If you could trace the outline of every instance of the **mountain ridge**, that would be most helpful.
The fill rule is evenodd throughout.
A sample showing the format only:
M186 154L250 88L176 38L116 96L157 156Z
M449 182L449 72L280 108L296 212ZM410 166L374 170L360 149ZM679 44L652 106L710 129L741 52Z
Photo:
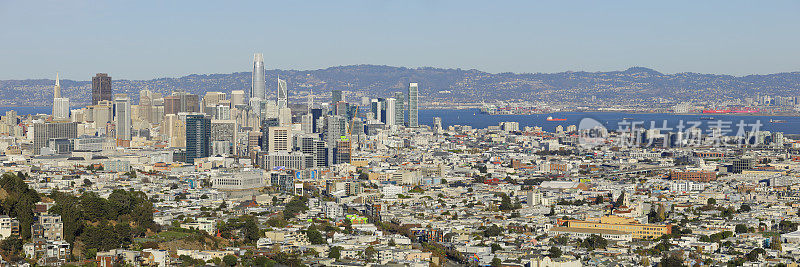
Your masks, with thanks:
M445 103L474 103L484 101L533 101L575 103L593 99L600 102L639 103L697 101L721 101L765 94L783 96L800 95L800 71L738 76L723 74L708 74L688 72L666 74L650 68L637 66L623 70L590 72L584 71L570 71L551 73L491 73L473 69L425 67L412 68L383 65L361 64L357 65L337 66L313 70L267 70L267 90L274 95L276 80L279 76L289 83L290 97L302 102L310 89L317 96L330 95L330 90L345 90L350 97L388 97L395 91L404 91L409 82L419 82L420 92L428 104ZM146 80L113 80L114 93L129 93L135 100L139 90L147 89L167 95L172 91L179 90L200 94L210 91L218 91L229 93L233 90L250 90L250 72L235 72L224 74L191 74L180 77L165 77ZM47 106L52 104L53 79L26 79L22 80L0 80L0 106ZM63 95L71 98L73 105L87 104L91 95L90 81L79 81L64 79L61 83Z

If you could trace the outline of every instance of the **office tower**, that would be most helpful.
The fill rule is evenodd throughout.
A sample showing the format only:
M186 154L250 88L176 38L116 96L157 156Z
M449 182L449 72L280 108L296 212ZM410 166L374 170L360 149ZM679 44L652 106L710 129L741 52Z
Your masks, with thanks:
M339 102L344 101L343 94L344 93L340 90L333 90L332 93L332 97L331 101L332 105L334 105Z
M396 123L396 99L392 98L387 98L385 101L385 108L384 106L385 114L385 122L384 120L385 125L389 126L397 124Z
M373 114L373 118L376 120L380 120L380 115L382 107L381 106L381 102L377 99L371 99L370 110L371 114Z
M54 98L61 98L61 90L60 81L58 73L57 72L56 77L54 89Z
M170 96L164 98L164 104L165 114L177 114L182 112L186 112L193 113L200 112L199 105L199 96L194 94L189 94L185 92L179 91L180 92L175 92Z
M220 102L226 100L226 94L221 92L207 92L202 101L202 107L201 112L211 115L213 115L214 109Z
M260 53L256 53L254 56L254 66L252 74L252 81L250 99L266 99L266 80L265 67L263 59L263 55Z
M211 121L211 119L204 115L200 114L191 114L186 116L186 162L193 164L195 159L204 158L210 156Z
M95 105L103 100L112 101L112 78L105 73L97 73L92 79L92 104Z
M268 127L268 153L283 152L291 152L292 148L292 134L291 127L281 126L274 127Z
M399 125L403 125L405 121L405 100L404 96L402 92L395 92L394 94L394 98L396 102L395 107L395 124Z
M116 140L124 140L131 141L131 104L127 94L116 94L114 100L115 123L116 127L115 129L116 135Z
M186 127L185 122L181 120L177 114L166 114L165 116L163 128L164 128L164 134L168 139L169 143L169 147L173 147L175 148L182 147L186 147Z
M340 102L336 102L334 106L333 114L336 115L347 117L348 113L348 103L347 103L343 101L338 101Z
M311 110L312 120L312 129L314 133L318 133L319 132L319 128L321 128L321 123L319 123L320 119L322 118L323 110L324 109L318 108Z
M244 99L244 91L242 90L235 90L231 92L231 99L230 97L232 107L236 107L238 105L242 105L246 104L245 100Z
M52 139L66 138L67 139L73 139L77 137L77 130L78 122L36 122L33 129L34 141L33 148L34 154L41 154L41 149L47 146L48 142Z
M262 140L261 145L261 150L264 151L268 151L269 149L269 142L270 136L269 138L270 131L269 133L269 128L273 127L277 127L280 126L279 119L277 118L267 118L263 120L262 119L260 127L262 135L261 140Z
M238 131L236 122L232 120L211 120L211 129L212 155L232 155L236 150L237 133Z
M280 108L278 111L278 116L279 122L281 126L291 126L292 124L292 120L291 109L287 107L285 108Z
M69 119L69 111L70 103L68 98L56 98L54 99L53 108L53 118L56 120L64 120Z
M57 73L54 89L54 97L52 111L53 118L57 120L64 120L69 118L69 98L61 98L61 90L60 81Z
M153 100L153 93L146 89L144 89L139 91L139 99L138 108L139 110L137 119L144 122L148 123L152 123L152 116L153 110L152 112Z
M408 118L408 127L419 127L418 116L418 100L419 96L418 85L417 83L410 83L408 91L408 113L409 111Z
M361 98L361 103L360 105L365 107L370 105L371 101L369 97L364 96L362 97Z
M288 92L287 85L286 81L279 78L278 80L277 101L277 105L279 109L284 108L288 108Z
M231 118L231 110L229 105L218 105L215 107L213 107L213 118L217 120L230 120Z
M303 114L301 117L301 129L304 133L309 134L313 133L314 132L312 119L313 121L313 115L310 113L306 113L308 114Z

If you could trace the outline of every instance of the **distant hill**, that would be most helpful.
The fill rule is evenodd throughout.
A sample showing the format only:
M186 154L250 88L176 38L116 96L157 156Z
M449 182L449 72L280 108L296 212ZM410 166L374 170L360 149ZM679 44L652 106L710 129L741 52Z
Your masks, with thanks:
M622 71L598 72L522 73L501 73L495 74L474 70L431 68L410 68L374 65L353 65L306 71L288 70L267 70L268 92L275 93L278 76L288 81L290 94L294 102L304 102L308 91L312 90L320 101L329 98L331 90L344 90L351 101L361 96L378 97L388 97L395 91L405 91L409 82L419 82L423 105L437 102L446 103L468 103L518 100L578 103L595 97L597 102L608 103L666 103L693 99L698 100L719 101L757 95L800 96L800 72L741 76L689 73L665 74L645 67L635 67ZM211 91L229 92L233 90L244 90L249 93L251 76L249 71L227 74L191 75L178 78L164 78L149 80L113 80L114 93L129 93L134 100L138 100L138 90L145 89L166 94L178 90L199 94ZM48 106L52 104L52 92L53 80L40 79L36 80L0 80L0 106ZM62 90L75 106L88 103L91 96L90 81L61 80Z

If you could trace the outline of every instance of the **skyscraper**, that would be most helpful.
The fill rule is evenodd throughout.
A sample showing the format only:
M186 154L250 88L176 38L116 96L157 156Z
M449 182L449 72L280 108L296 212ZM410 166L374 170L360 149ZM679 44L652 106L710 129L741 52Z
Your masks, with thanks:
M332 97L331 101L332 105L344 100L343 97L343 92L340 90L333 90L332 93Z
M64 120L69 118L69 108L70 104L68 98L61 98L61 89L59 77L57 72L56 82L54 88L54 97L52 113L54 119L59 120Z
M60 81L58 73L56 75L56 79L54 89L54 98L61 98L61 90Z
M408 113L409 111L408 120L408 127L419 127L418 116L418 100L419 96L418 85L417 83L410 83L408 91Z
M97 73L92 79L92 104L97 105L99 101L105 100L112 101L112 78L105 73Z
M385 101L385 125L389 126L397 124L396 123L396 99L392 98L387 98Z
M286 81L279 78L278 81L277 100L277 104L279 109L286 108L288 108L288 92L287 85Z
M42 148L46 146L51 139L62 138L72 139L77 137L77 130L78 122L43 122L45 123L36 122L33 126L34 140L33 149L35 154L40 154Z
M244 91L240 90L235 90L231 92L231 105L232 107L236 107L237 105L241 105L245 104L244 97Z
M131 120L131 105L130 100L126 94L116 94L114 98L114 102L115 124L116 139L120 142L122 140L127 141L131 141L131 131L132 127Z
M69 119L69 109L70 103L68 98L56 98L54 99L52 115L55 120L64 120Z
M152 92L146 89L144 89L139 91L139 101L138 105L139 111L138 117L139 116L138 120L143 121L147 123L151 123L153 100L153 96Z
M394 99L396 100L395 107L395 124L402 125L404 124L405 118L405 99L402 92L395 92L394 95Z
M266 99L266 80L265 67L263 59L263 55L260 53L256 53L254 56L254 67L252 75L252 84L250 98L252 99L256 98L261 100Z
M200 114L192 114L186 116L186 162L193 164L195 159L208 157L210 153L211 119L204 115Z

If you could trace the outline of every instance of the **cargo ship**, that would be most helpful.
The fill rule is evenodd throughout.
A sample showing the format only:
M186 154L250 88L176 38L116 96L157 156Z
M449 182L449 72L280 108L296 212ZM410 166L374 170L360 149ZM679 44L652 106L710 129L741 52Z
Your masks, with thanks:
M564 118L553 118L552 116L548 116L550 117L547 117L546 121L566 121L566 119Z
M784 120L776 120L770 119L770 121L768 122L773 123L785 123L788 121Z

